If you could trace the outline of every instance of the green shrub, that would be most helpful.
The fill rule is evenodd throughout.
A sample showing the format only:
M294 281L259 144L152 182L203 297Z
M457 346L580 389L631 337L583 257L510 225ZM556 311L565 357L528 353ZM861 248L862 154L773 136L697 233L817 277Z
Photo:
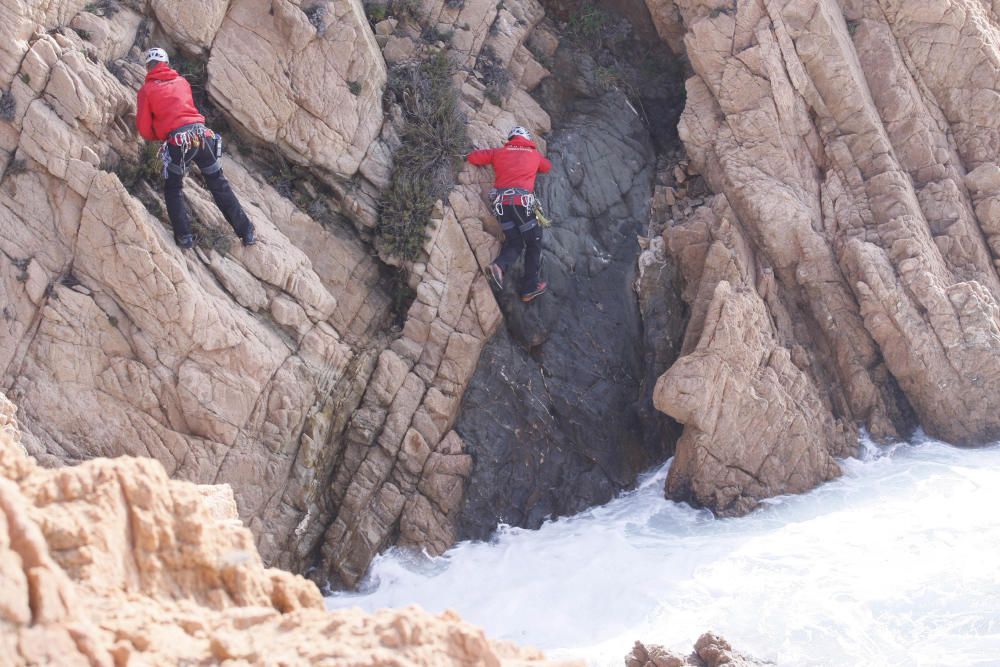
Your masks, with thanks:
M440 41L446 44L450 44L454 36L454 30L441 31L435 26L430 26L422 29L421 37L427 42L432 44Z
M84 11L100 16L109 18L114 16L121 9L117 0L98 0L88 3L84 8Z
M154 142L144 142L141 147L139 153L138 178L143 179L152 184L157 182L162 172L162 163L159 157L159 145Z
M206 85L208 77L207 68L207 62L202 58L193 58L177 53L172 58L170 63L171 67L187 80L191 86L193 91L203 91Z
M400 131L401 147L395 152L392 176L379 204L379 223L377 231L381 248L393 256L412 261L419 256L426 238L426 228L436 201L445 197L454 185L456 169L463 158L467 146L466 119L457 110L458 95L452 84L453 67L444 52L428 55L422 62L399 64L391 70L386 93L387 103L399 105L403 111L404 125Z
M409 310L416 297L416 291L411 288L408 283L407 276L405 271L399 270L393 274L390 291L392 299L391 311L393 314L393 325L397 327L402 328L405 324Z
M166 212L163 206L157 198L151 194L151 189L161 182L162 164L158 156L159 144L155 142L145 142L138 146L135 158L120 158L115 163L101 166L105 170L115 173L127 191L141 202L154 217L162 220L166 219Z
M610 21L608 14L601 8L591 5L586 5L578 12L574 13L570 19L568 26L570 32L573 36L587 38L596 38L600 36L602 32Z
M387 15L387 7L380 4L365 4L364 6L367 17L369 21L373 25L386 19Z
M192 94L197 108L205 117L207 126L223 134L227 134L229 129L228 119L224 114L211 100L207 92L208 75L207 62L204 57L194 58L178 53L171 58L171 66L188 81L192 89Z
M491 46L485 46L477 58L474 68L485 85L485 95L493 104L500 106L503 99L508 95L510 87L510 74Z
M13 121L16 115L16 101L11 90L4 90L0 97L0 119L8 121Z
M714 18L720 15L725 14L730 15L734 15L736 11L735 6L730 7L716 7L711 10L709 14L710 18Z
M206 251L214 250L220 254L226 254L230 252L232 248L233 238L231 231L221 229L217 227L204 224L199 220L194 217L191 221L191 229L196 239L196 245Z
M391 14L399 20L407 20L415 22L420 20L422 7L420 0L391 0L389 7Z
M160 200L150 194L149 189L142 189L133 195L142 203L149 213L159 220L167 221L168 216L166 211Z
M326 227L334 225L339 217L331 206L327 196L316 196L312 201L306 203L305 210L308 215L322 225Z
M631 25L626 19L616 18L606 10L593 4L588 0L583 0L578 9L570 17L567 27L567 33L571 41L577 45L593 53L603 48L613 48L624 41L629 35L631 31Z
M615 67L602 67L597 67L594 74L597 85L603 90L608 90L617 88L622 85L623 79L622 75Z
M327 7L323 5L317 5L303 10L305 13L309 21L317 31L318 35L323 35L325 33L327 26L326 18L328 13Z
M6 169L6 175L10 176L17 175L27 172L27 161L22 158L16 158L11 160Z
M260 154L255 150L251 158L260 164L262 173L270 185L281 195L289 199L294 199L295 183L297 175L293 166L282 153L270 147L262 148Z

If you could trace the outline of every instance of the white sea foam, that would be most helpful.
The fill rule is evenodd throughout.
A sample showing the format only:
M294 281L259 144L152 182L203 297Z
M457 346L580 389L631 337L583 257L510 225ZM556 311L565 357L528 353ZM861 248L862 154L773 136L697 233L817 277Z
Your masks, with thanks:
M868 447L865 460L843 461L845 476L810 493L776 499L747 518L724 520L661 498L666 467L645 478L636 491L574 517L550 522L537 531L503 528L490 543L461 543L439 559L395 551L377 558L361 595L335 595L326 600L330 608L357 606L368 609L416 604L435 612L451 608L495 637L541 647L552 657L583 656L593 665L620 667L634 640L662 644L686 652L701 633L710 629L726 637L736 648L783 665L1000 665L1000 446L966 451L922 439L914 444L885 450Z

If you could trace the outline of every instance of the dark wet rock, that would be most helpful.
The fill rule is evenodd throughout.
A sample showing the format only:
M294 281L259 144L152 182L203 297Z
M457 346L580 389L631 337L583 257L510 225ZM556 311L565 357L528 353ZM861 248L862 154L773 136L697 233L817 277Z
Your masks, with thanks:
M487 346L465 397L456 427L474 461L460 528L461 538L485 538L500 523L537 528L546 517L571 514L610 499L615 493L633 484L638 473L665 459L674 441L669 437L644 438L641 416L650 391L643 326L633 285L636 277L637 237L645 233L656 161L645 125L620 93L610 92L599 98L578 102L562 128L549 137L549 155L556 166L538 190L555 226L546 230L542 272L549 292L530 304L521 304L514 291L520 268L510 273L507 290L499 297L507 326ZM680 305L656 321L684 315ZM660 417L653 418L653 430L659 429ZM669 330L681 333L683 322Z
M667 415L654 407L652 397L655 386L659 378L679 356L688 319L689 310L682 298L680 288L680 273L675 259L664 253L660 242L658 252L642 254L650 259L640 260L641 278L636 281L639 303L643 324L643 361L638 410L643 427L643 435L646 449L655 449L659 442L671 447L681 435L683 427ZM653 238L654 243L660 239Z

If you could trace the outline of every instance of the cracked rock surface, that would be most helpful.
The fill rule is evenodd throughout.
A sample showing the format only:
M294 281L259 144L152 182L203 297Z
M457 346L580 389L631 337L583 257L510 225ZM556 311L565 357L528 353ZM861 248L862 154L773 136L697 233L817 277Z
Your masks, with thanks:
M691 63L679 131L686 153L666 157L658 139L673 123L669 104L636 108L615 85L589 88L580 81L615 75L600 58L578 58L561 43L561 27L536 0L424 2L419 20L371 23L360 1L206 0L197 9L159 0L104 3L0 1L0 212L0 387L20 404L25 447L45 467L125 455L155 458L172 479L227 485L264 561L353 587L378 552L397 544L438 554L462 536L484 537L500 520L527 526L604 501L671 453L682 424L666 494L726 514L744 514L768 496L805 490L839 473L834 459L854 452L860 427L881 441L906 436L915 427L959 445L1000 439L1000 131L996 114L998 13L978 0L750 0L645 0L660 38ZM498 251L498 228L485 201L489 170L462 169L451 192L434 206L424 246L411 262L378 255L378 202L391 180L403 112L384 95L393 67L443 47L447 35L456 70L452 79L471 145L497 145L515 123L531 128L557 166L539 192L558 225L549 230L544 268L550 292L528 307L490 289L481 271ZM149 164L132 128L142 49L161 41L203 76L198 91L236 146L221 163L259 233L257 247L241 248L196 178L187 179L186 202L205 242L186 254L173 245L155 178L139 181L128 173ZM644 18L641 3L621 2L621 12Z
M1000 439L1000 285L994 201L999 160L996 115L987 111L1000 70L995 42L1000 23L991 5L969 0L896 1L767 0L733 3L693 0L646 0L663 40L686 53L692 68L680 133L693 169L717 195L695 210L661 206L662 241L679 263L691 314L680 361L658 380L656 405L685 425L667 484L667 496L736 515L752 509L762 497L805 489L837 473L829 458L851 452L859 426L878 439L904 438L917 423L934 436L961 445Z
M497 249L480 174L462 173L459 185L435 208L423 250L401 278L373 249L379 191L388 181L399 140L392 119L382 108L391 43L415 56L426 47L413 25L377 40L359 1L312 3L204 2L197 11L167 2L111 3L112 10L78 2L0 3L0 16L13 37L0 48L0 296L0 386L19 402L29 451L45 465L74 464L99 456L146 456L159 460L170 477L201 483L232 485L238 509L266 563L301 571L319 563L318 577L353 586L378 551L397 542L438 553L452 544L470 466L463 442L451 428L482 349L499 324L500 311L479 268ZM135 93L144 75L137 57L154 41L169 47L183 66L205 71L204 95L237 149L222 156L223 168L258 231L259 244L241 248L196 177L188 178L184 196L203 243L187 254L175 247L164 217L158 177L143 183L127 176L126 167L149 160L133 133ZM495 144L516 119L541 133L549 130L549 117L527 93L545 74L523 44L544 13L538 4L469 2L459 12L442 4L432 12L443 31L449 21L466 26L501 23L504 29L467 35L469 48L489 48L512 72L508 93L495 105L468 67L456 75L460 105L472 141ZM292 192L284 172L294 168L305 179L301 191ZM416 294L411 306L399 295Z

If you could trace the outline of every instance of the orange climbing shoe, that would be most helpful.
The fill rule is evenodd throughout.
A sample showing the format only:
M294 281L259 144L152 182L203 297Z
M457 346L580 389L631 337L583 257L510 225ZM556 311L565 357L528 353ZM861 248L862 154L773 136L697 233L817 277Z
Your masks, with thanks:
M521 294L521 300L526 303L531 301L537 297L545 292L547 287L547 283L543 281L537 284L535 289L527 293Z

